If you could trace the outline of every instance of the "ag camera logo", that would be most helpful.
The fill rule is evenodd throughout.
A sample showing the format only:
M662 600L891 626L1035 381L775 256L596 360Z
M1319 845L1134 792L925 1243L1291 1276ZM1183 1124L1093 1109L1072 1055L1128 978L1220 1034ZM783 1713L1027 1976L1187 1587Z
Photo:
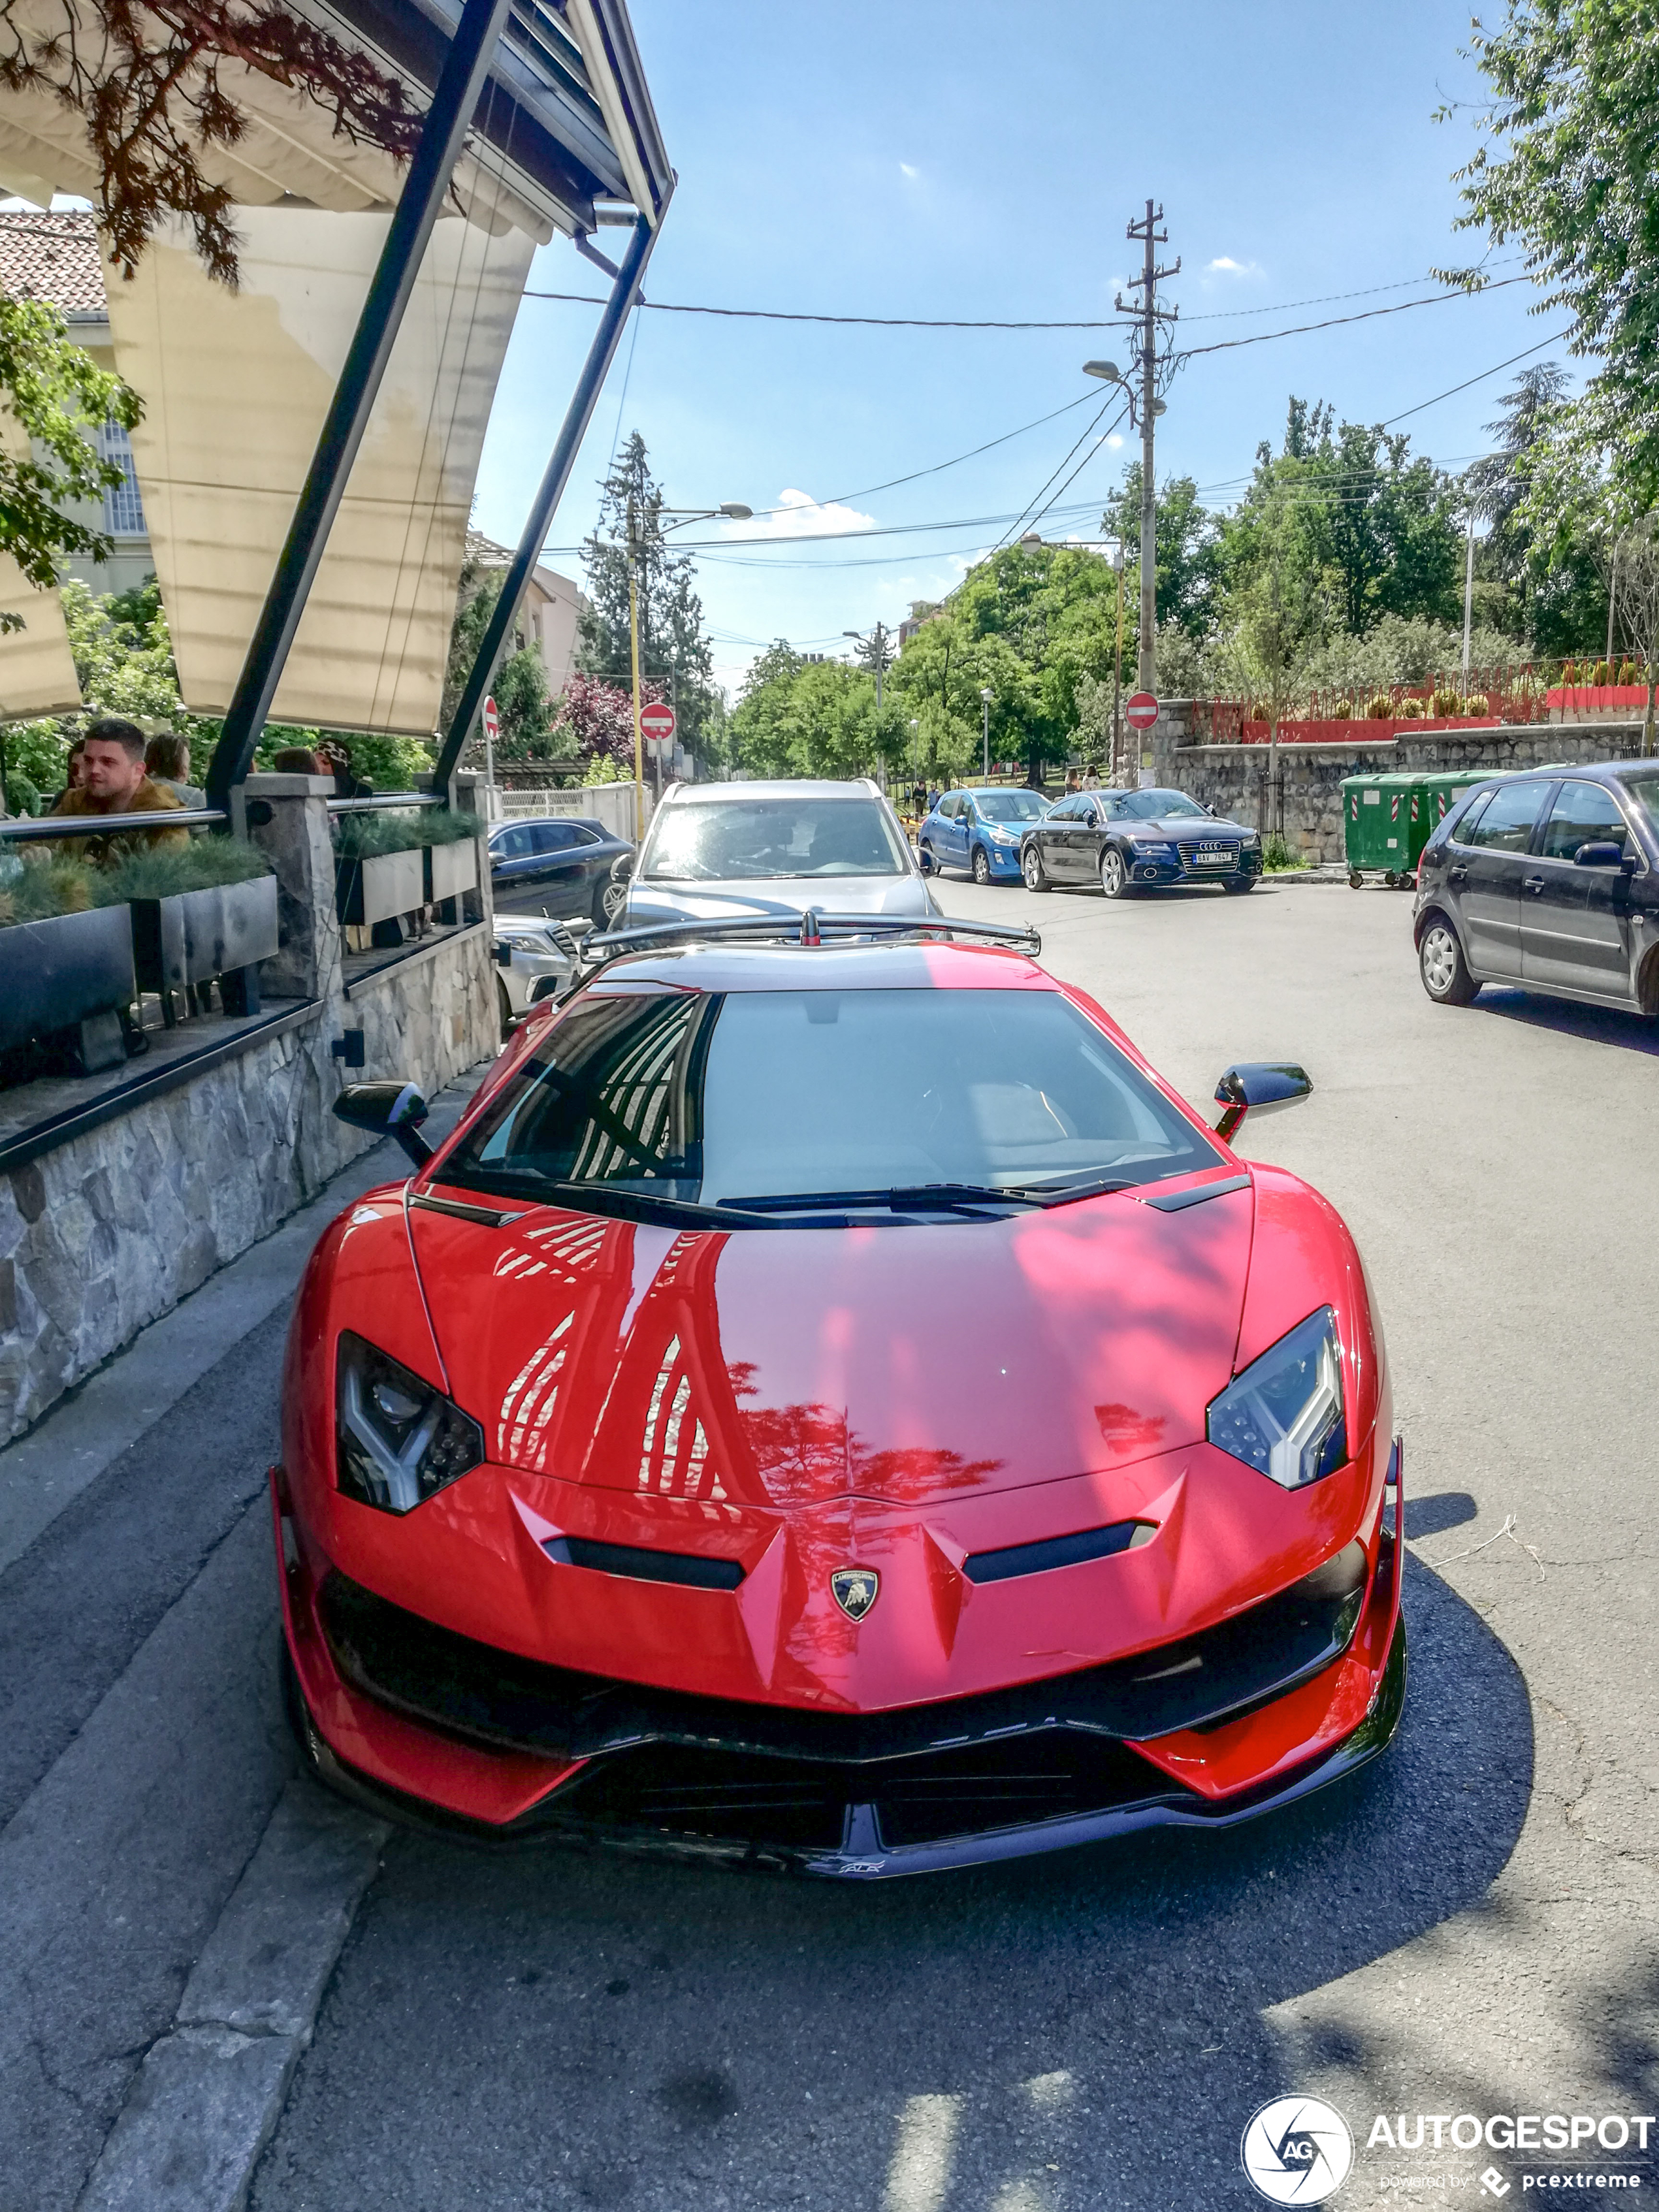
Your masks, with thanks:
M1260 2107L1247 2124L1241 2141L1241 2162L1246 2177L1261 2197L1275 2204L1316 2205L1326 2201L1347 2178L1353 2159L1352 2136L1342 2115L1328 2104L1310 2096L1278 2098Z

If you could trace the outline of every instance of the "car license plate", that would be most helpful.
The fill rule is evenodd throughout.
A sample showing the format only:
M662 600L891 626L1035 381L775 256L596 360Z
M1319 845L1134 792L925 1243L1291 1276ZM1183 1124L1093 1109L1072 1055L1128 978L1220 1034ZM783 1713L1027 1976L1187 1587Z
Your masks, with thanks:
M1231 865L1233 856L1231 851L1225 848L1206 848L1199 850L1195 857L1195 865L1201 866L1226 866Z

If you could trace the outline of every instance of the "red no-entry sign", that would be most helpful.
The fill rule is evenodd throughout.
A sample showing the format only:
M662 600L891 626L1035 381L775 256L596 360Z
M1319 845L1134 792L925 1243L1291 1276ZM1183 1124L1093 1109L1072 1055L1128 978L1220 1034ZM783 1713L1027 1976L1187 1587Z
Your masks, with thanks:
M497 740L500 732L500 720L497 704L492 696L486 696L482 709L482 721L485 735L492 744Z
M677 720L674 710L669 704L659 702L644 705L640 712L640 727L643 736L658 740L672 738L676 730Z
M1159 703L1156 696L1149 692L1141 691L1131 696L1125 707L1126 717L1130 725L1137 730L1149 729L1158 716Z

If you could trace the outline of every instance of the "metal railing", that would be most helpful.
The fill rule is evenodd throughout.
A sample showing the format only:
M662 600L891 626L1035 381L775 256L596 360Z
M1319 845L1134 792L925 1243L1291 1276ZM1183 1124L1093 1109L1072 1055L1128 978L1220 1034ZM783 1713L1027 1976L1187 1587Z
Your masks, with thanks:
M100 838L138 830L185 828L225 823L230 819L225 809L203 808L97 815L53 816L0 819L0 838L12 842L46 842L71 838Z
M376 793L360 798L333 798L326 800L327 810L331 817L361 812L397 810L416 807L443 807L447 805L447 793L414 792L397 793ZM480 827L487 826L479 817Z

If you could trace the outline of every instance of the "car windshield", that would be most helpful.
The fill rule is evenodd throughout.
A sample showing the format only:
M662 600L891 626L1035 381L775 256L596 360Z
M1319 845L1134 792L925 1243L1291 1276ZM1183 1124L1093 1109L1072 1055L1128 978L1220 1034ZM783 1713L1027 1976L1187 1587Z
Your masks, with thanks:
M1047 803L1039 793L1029 789L1008 790L973 793L974 805L981 818L988 823L1015 823L1038 819L1047 811Z
M1622 780L1624 787L1639 808L1650 832L1659 836L1659 774L1626 776Z
M1066 998L1051 990L896 988L728 993L602 986L583 994L547 1030L438 1172L443 1183L536 1193L538 1186L590 1187L592 1193L710 1207L742 1202L911 1193L939 1184L1064 1198L1068 1189L1139 1185L1220 1164L1206 1137Z
M1206 818L1206 811L1182 792L1171 789L1147 788L1114 796L1109 809L1112 817L1147 820L1170 817L1188 817Z
M674 882L895 876L907 872L906 854L878 800L858 798L773 798L676 804L662 808L653 827L640 869L641 878Z

